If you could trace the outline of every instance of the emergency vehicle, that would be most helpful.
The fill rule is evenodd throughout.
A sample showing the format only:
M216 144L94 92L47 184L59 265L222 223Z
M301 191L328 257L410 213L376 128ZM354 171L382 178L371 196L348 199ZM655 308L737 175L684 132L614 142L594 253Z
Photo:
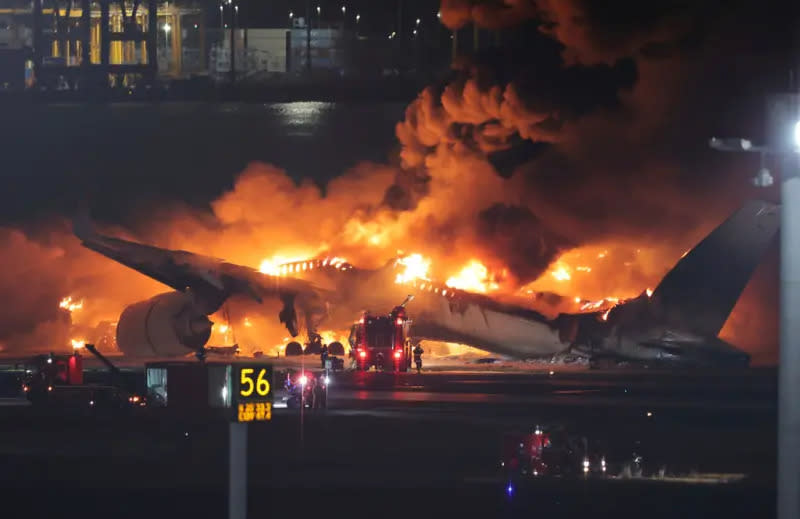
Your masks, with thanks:
M414 297L410 296L401 304L395 307L389 315L374 315L365 311L358 322L351 329L349 342L354 349L356 364L359 370L367 371L374 366L376 370L406 372L411 365L412 359L411 345L407 337L409 321L406 311L405 306Z
M106 384L86 383L84 375L83 358L77 350L72 354L50 354L34 356L25 363L26 368L22 379L21 389L29 401L36 405L85 406L94 407L137 407L147 405L144 398L119 386L120 372L108 359L97 351L90 343L84 347L110 368L113 382Z

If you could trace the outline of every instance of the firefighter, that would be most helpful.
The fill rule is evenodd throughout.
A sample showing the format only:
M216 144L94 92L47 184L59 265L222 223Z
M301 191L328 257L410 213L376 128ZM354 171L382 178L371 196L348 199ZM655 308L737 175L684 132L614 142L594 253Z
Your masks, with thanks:
M414 360L418 374L421 373L422 361L422 355L424 351L418 343L413 350Z
M328 360L329 354L328 344L323 344L321 347L320 351L321 365L322 369L326 369L326 361Z
M312 401L312 409L319 409L324 407L324 397L325 389L321 381L317 379L313 379L311 383Z

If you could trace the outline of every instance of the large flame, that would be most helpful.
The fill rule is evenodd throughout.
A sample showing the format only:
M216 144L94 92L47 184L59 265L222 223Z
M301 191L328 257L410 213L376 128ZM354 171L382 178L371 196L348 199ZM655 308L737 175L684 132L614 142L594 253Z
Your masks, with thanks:
M415 253L399 258L396 262L396 266L404 269L396 275L396 283L406 283L417 280L430 280L428 276L431 264L431 260L423 257L420 253Z
M67 296L62 299L59 304L59 307L68 311L71 313L82 308L83 308L83 300L77 301L73 300L72 296Z
M484 293L497 290L500 286L491 280L488 268L479 261L474 258L456 274L447 279L445 284L449 287L473 292Z

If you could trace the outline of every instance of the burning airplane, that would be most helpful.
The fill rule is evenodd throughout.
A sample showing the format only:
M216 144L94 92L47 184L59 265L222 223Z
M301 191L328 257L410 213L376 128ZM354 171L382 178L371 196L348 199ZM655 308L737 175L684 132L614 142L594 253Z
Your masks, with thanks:
M522 300L486 295L496 283L479 262L473 262L442 284L429 278L429 261L417 254L403 256L378 269L360 269L341 258L329 257L283 263L267 262L257 269L181 250L162 249L95 233L87 217L75 221L74 232L86 247L157 280L174 290L128 306L121 314L117 328L117 347L129 356L178 356L194 351L202 357L214 326L209 318L229 300L238 299L263 308L268 300L280 301L282 307L277 317L294 338L301 332L301 320L310 336L321 326L347 330L360 311L390 308L407 294L415 294L410 335L416 341L441 341L461 344L519 359L547 358L566 353L588 358L595 363L623 360L709 366L747 365L749 356L717 336L778 229L778 206L754 200L744 205L678 261L652 292L649 288L633 299L580 304L584 311L547 316Z

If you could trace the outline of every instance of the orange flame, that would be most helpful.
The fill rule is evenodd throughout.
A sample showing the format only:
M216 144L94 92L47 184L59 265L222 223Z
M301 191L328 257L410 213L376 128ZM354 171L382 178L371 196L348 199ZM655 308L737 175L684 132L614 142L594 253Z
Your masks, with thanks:
M477 260L472 259L466 266L464 266L458 274L449 278L445 284L449 287L468 291L484 293L498 289L499 285L490 279L487 267Z
M83 300L78 301L74 301L71 296L67 296L60 301L59 306L60 308L68 310L71 313L82 308L83 308Z
M403 272L397 274L396 279L396 283L405 283L417 280L429 280L428 275L432 260L424 258L421 254L414 253L397 260L395 265L404 267Z

